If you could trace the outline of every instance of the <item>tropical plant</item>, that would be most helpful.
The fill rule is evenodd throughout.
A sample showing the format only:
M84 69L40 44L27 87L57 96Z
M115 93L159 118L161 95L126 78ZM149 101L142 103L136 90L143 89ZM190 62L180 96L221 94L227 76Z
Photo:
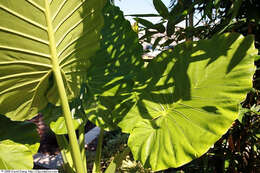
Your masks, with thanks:
M144 166L149 167L156 171L173 167L179 167L204 154L228 129L237 117L238 104L244 99L246 94L251 88L251 79L254 73L254 58L258 54L253 44L253 37L244 37L235 33L214 36L209 40L189 41L178 45L172 50L164 51L147 65L142 58L142 49L137 36L119 9L108 4L104 7L105 0L52 1L28 0L18 1L12 0L8 1L0 0L0 105L0 113L14 120L22 121L34 117L38 111L44 110L47 122L56 134L68 171L80 173L87 172L84 149L84 124L87 118L102 128L99 139L93 172L100 172L100 161L104 129L109 130L120 128L125 132L130 134L128 144L135 159L140 160ZM118 164L122 162L122 157L118 156L109 168L109 172L115 172ZM75 131L77 126L79 133L79 143ZM67 132L69 136L69 141L64 137ZM160 1L153 1L161 6ZM162 15L166 14L158 9Z

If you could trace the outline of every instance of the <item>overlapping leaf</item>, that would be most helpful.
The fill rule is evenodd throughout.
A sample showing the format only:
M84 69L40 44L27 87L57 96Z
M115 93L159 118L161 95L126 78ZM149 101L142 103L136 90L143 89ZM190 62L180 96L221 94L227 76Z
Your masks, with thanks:
M0 113L4 114L14 120L23 120L32 118L39 110L44 108L48 102L55 104L58 102L58 95L53 75L54 65L57 61L56 70L61 70L68 95L70 99L78 94L80 84L89 64L88 58L99 48L99 30L103 23L102 9L104 0L77 0L73 1L63 0L4 0L0 0Z
M117 6L115 7L108 4L104 9L104 19L105 23L101 33L102 34L101 47L100 51L91 59L92 66L88 72L87 87L88 93L87 98L88 102L85 106L87 115L88 115L90 120L96 124L108 130L117 128L117 124L120 120L120 117L124 115L124 112L128 110L128 106L123 104L121 105L117 103L123 103L130 96L129 92L133 86L137 74L143 66L143 61L141 57L142 53L142 48L138 41L137 34L132 30L129 22L125 20L122 13ZM118 105L117 109L114 108ZM114 113L113 110L117 110Z
M150 80L142 90L136 92L136 104L119 124L123 131L130 132L130 135L128 143L133 153L135 159L141 160L144 165L151 166L153 170L159 170L166 169L170 167L179 167L204 154L228 129L237 117L238 105L246 96L252 85L252 78L254 71L254 58L257 54L257 50L254 47L252 37L244 37L237 34L228 34L220 36L216 36L209 40L204 40L196 42L187 42L177 46L173 52L165 52L147 67L147 76L151 75Z

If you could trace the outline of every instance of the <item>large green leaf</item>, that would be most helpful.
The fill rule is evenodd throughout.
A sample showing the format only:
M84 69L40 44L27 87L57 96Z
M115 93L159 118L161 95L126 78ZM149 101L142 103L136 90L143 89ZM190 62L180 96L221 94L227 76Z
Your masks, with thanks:
M10 121L9 119L2 115L0 115L0 169L32 169L33 167L33 155L37 153L40 144L39 143L39 139L40 141L38 134L36 130L36 126L32 123L28 122L18 122Z
M133 153L135 159L141 160L143 164L150 167L154 170L160 170L172 167L179 167L204 154L228 129L237 117L238 105L246 96L252 85L252 77L254 73L254 56L258 55L254 46L252 37L244 37L237 34L228 34L220 36L216 36L209 40L204 40L196 42L187 42L176 46L174 52L164 52L151 63L147 69L147 76L151 76L144 88L135 91L135 105L122 120L118 125L126 132L131 132L128 143Z
M101 32L102 37L100 49L97 53L91 60L92 65L88 72L87 87L88 92L86 97L88 102L85 106L87 115L92 122L101 127L107 130L111 130L117 128L117 124L120 120L120 115L123 115L128 108L127 106L122 105L114 112L112 111L117 105L130 96L129 92L131 89L137 74L143 66L142 53L142 48L138 41L138 35L133 31L129 22L125 20L123 14L118 7L112 6L108 4L108 5L104 7L104 26Z
M103 23L102 9L104 0L76 0L72 1L62 0L0 0L0 106L0 113L4 114L14 120L23 120L32 118L39 110L44 108L48 102L55 104L58 102L58 94L54 80L53 70L60 70L62 74L68 97L71 98L78 95L80 84L82 81L88 66L90 65L88 59L99 48L99 31Z
M108 126L114 123L119 125L124 132L130 133L129 144L135 158L142 161L146 166L150 166L155 170L165 169L169 167L179 167L200 156L206 152L228 129L236 118L238 105L245 97L247 92L252 86L251 82L254 71L254 58L257 54L257 50L253 47L253 41L252 37L244 37L237 34L225 34L227 35L216 36L209 40L204 40L196 42L186 42L175 47L173 53L171 50L163 52L144 69L134 63L139 62L138 56L131 56L131 61L125 56L107 56L99 57L107 60L102 62L108 65L93 66L96 75L90 76L88 81L89 89L89 94L93 94L93 100L89 106L88 112L95 120L99 125ZM110 46L109 41L107 46L116 52L117 50L115 46ZM127 63L115 63L117 62L129 62Z

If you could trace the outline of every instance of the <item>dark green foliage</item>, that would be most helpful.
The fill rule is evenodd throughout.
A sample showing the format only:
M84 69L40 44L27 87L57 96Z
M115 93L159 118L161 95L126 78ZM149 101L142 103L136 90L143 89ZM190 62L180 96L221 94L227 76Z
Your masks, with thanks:
M142 47L138 42L137 34L132 30L129 22L125 20L123 14L118 7L112 6L108 4L104 9L104 15L105 21L104 26L101 32L102 35L101 44L102 49L98 51L96 55L92 57L91 61L92 65L88 73L87 88L88 91L87 96L86 113L91 121L95 124L104 128L107 130L118 129L117 124L122 116L129 107L126 105L121 107L112 113L109 109L114 109L115 106L129 97L127 93L129 93L136 78L136 75L143 67L144 62L142 58L142 54L143 52ZM126 95L121 96L122 92Z

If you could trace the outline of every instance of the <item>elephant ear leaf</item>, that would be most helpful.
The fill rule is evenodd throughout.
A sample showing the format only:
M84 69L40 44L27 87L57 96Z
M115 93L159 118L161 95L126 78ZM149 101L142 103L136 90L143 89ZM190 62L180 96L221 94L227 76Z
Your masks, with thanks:
M138 42L138 36L132 29L130 23L124 17L122 11L117 7L107 4L104 8L104 26L101 31L102 37L100 49L91 60L92 68L88 71L87 88L88 89L87 96L87 102L84 107L90 121L107 130L113 130L118 128L117 124L128 109L129 106L118 104L126 101L130 96L129 92L133 86L138 71L143 67L142 52L143 51L142 47ZM115 111L114 111L116 107L118 109Z
M99 31L103 23L102 9L104 0L76 0L72 1L46 0L0 0L0 106L0 114L4 114L14 120L23 120L32 118L37 112L45 107L49 102L53 104L58 104L58 95L54 79L53 72L58 70L62 75L67 94L70 99L79 94L79 88L89 64L88 58L93 55L99 46Z
M36 126L32 123L28 122L18 122L12 121L6 117L2 115L0 115L0 169L32 169L33 167L33 155L36 154L40 145L39 141L40 141L38 134L36 130Z
M186 42L176 46L173 51L165 51L149 64L146 72L142 75L151 76L143 88L135 91L135 103L131 110L127 113L119 124L123 131L130 133L128 144L132 152L135 159L140 160L145 165L156 171L166 169L170 167L179 167L202 155L230 128L238 113L238 104L245 99L247 92L252 88L252 79L254 72L254 56L257 56L257 49L254 48L254 42L252 37L244 37L238 34L225 34L227 35L215 36L209 40L203 40L196 42Z

